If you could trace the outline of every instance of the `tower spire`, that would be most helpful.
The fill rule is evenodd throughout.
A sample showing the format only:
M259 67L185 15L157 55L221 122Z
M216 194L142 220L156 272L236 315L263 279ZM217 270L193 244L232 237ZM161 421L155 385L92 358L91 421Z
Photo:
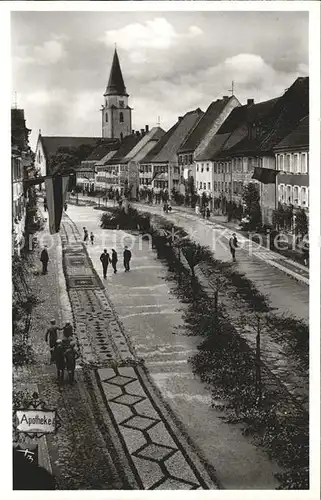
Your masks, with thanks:
M113 59L109 79L108 84L106 89L105 96L112 95L124 96L128 96L124 82L118 56L116 47L115 47Z

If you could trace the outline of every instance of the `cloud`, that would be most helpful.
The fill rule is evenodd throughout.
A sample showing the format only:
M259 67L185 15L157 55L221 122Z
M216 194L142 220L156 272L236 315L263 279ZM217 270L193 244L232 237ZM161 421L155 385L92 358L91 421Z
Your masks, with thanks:
M109 46L115 44L119 47L127 51L129 50L146 49L144 48L161 50L168 49L177 41L182 41L183 39L194 38L202 34L202 30L196 26L190 26L185 33L178 33L172 24L171 24L164 18L159 18L161 17L145 21L145 23L135 23L129 24L117 30L112 30L106 31L102 40Z
M27 64L50 65L55 64L61 61L67 57L67 52L64 46L64 41L69 38L63 35L58 36L54 34L51 39L44 41L41 45L37 45L31 48L23 45L19 47L19 52L14 58L15 63L20 64Z

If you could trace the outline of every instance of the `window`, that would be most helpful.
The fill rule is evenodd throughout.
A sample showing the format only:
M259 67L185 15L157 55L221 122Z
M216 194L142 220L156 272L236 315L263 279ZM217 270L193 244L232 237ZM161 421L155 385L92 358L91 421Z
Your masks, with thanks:
M306 207L308 203L307 202L307 188L305 187L301 187L301 205L304 207Z
M123 133L121 131L120 135L120 139L123 140Z
M105 121L107 124L108 120L108 113L105 113Z
M299 171L298 166L299 168L298 161L298 154L294 154L293 157L293 173L299 173Z
M202 182L200 182L200 189L202 189Z
M119 119L121 124L122 123L124 122L124 117L123 112L120 112Z
M189 163L193 163L193 154L190 154L189 157Z
M284 155L280 155L280 171L284 171Z
M307 154L305 153L301 153L301 173L307 173Z
M123 108L124 106L124 101L122 100L119 101L119 106Z
M279 192L279 200L282 204L284 201L284 185L282 184L280 184L278 188Z
M219 180L218 185L218 191L222 190L221 189L221 183Z
M285 159L284 170L287 172L291 171L290 170L290 155L288 154L285 155Z
M299 203L299 191L298 186L294 186L293 189L293 203L294 205L298 205Z
M208 182L208 190L211 190L211 184L212 183Z
M202 162L201 167L201 172L205 171L204 170L204 165Z
M292 186L290 185L288 185L286 189L286 198L285 202L288 204L292 204Z
M214 173L217 173L217 164L215 161L214 166Z
M214 191L217 191L217 183L218 182L214 181Z
M207 173L209 170L209 162L208 164L207 162L206 167Z
M197 165L197 169L196 169L198 173L199 171L199 165Z

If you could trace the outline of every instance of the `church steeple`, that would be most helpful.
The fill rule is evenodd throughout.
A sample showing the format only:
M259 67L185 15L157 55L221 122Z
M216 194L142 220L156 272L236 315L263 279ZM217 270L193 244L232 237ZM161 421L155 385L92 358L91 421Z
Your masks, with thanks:
M115 48L109 79L105 94L105 96L112 95L128 96L124 82L117 52Z
M111 138L119 138L121 139L131 134L132 129L131 122L131 109L128 105L128 94L124 82L117 52L115 49L107 87L104 96L104 104L101 109L102 113L102 137Z

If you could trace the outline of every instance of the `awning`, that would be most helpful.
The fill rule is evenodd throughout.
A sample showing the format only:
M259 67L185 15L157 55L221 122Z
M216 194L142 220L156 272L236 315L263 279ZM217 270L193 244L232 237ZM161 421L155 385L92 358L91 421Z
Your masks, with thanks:
M275 184L276 182L276 177L280 171L278 170L271 169L258 167L255 167L254 172L251 178L259 181L264 184Z

